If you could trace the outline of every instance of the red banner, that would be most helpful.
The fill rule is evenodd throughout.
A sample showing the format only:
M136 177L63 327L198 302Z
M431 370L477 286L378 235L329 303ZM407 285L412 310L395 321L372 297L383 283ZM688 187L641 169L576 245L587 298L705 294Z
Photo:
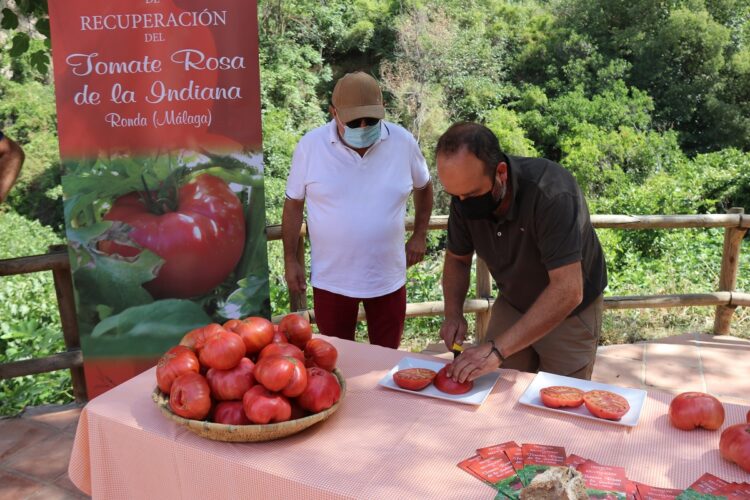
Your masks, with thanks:
M64 164L63 186L67 235L77 299L79 326L90 398L145 369L189 330L207 323L252 315L270 316L266 251L256 2L243 0L107 0L49 0L61 156Z
M86 0L51 0L49 6L51 23L61 151L62 157L77 157L122 150L136 153L204 146L235 149L239 146L261 147L261 137L256 2L229 0L164 0L91 2Z

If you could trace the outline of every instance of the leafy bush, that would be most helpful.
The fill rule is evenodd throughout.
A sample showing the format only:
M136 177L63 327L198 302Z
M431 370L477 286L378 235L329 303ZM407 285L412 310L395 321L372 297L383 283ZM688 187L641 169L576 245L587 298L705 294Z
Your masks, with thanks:
M52 355L65 350L51 271L5 277L0 282L0 363ZM72 401L72 389L69 370L62 370L39 375L22 377L0 381L0 415L14 414L27 405L37 405L51 403L64 403ZM47 253L49 245L62 243L61 239L49 228L11 212L0 216L0 259Z

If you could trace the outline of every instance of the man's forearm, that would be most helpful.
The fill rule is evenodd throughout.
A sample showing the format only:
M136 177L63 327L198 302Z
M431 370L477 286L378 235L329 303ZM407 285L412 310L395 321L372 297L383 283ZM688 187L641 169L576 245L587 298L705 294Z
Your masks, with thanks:
M429 220L431 215L433 203L433 192L432 183L430 180L426 186L419 190L414 191L415 220L414 225L414 233L417 234L426 236L429 224Z
M286 199L284 205L282 217L282 239L284 251L284 257L285 261L296 261L296 257L299 241L299 237L303 220L304 200L296 200Z
M442 284L444 297L445 311L446 318L462 316L463 312L463 305L467 295L470 281L471 263L471 257L468 258L468 264L465 259L454 257L446 251L443 273Z
M581 302L582 287L580 283L572 283L562 280L558 282L552 282L545 288L525 314L496 341L503 355L507 357L520 351L542 338L567 318L570 314Z
M20 146L7 138L2 138L0 141L0 202L3 202L14 184L19 174L24 161L24 153Z

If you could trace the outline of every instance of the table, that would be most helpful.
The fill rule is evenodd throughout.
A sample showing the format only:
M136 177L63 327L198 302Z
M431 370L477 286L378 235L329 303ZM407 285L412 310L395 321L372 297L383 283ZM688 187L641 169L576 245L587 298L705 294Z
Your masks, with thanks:
M671 427L666 416L671 394L649 391L637 427L630 428L527 407L516 402L535 375L502 369L500 379L484 404L476 407L394 391L378 386L378 381L405 356L418 357L422 355L321 336L335 345L339 352L339 366L347 379L347 392L341 408L327 420L296 435L281 440L261 443L225 443L203 439L165 418L150 398L155 384L155 369L148 370L89 402L81 413L69 466L69 477L78 488L95 498L112 499L301 498L310 499L392 498L493 499L493 489L456 467L458 462L473 455L476 448L508 441L564 446L568 454L575 453L603 464L624 466L630 479L655 486L685 488L706 471L729 481L748 481L750 475L720 457L718 447L720 431L680 431ZM726 403L726 425L744 421L746 408Z

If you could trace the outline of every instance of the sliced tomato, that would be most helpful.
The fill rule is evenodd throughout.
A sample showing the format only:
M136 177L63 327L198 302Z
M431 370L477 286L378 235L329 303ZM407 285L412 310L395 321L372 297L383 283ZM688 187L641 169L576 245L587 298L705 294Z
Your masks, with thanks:
M615 393L604 390L593 390L585 393L583 397L586 407L591 413L600 418L612 420L618 420L630 410L629 404L625 398Z
M540 396L542 403L546 406L551 408L572 407L574 408L582 405L584 401L584 391L573 387L563 386L553 386L540 389Z
M394 373L393 378L394 382L400 387L405 389L417 391L426 388L433 380L437 373L432 370L424 368L406 368L398 371Z

